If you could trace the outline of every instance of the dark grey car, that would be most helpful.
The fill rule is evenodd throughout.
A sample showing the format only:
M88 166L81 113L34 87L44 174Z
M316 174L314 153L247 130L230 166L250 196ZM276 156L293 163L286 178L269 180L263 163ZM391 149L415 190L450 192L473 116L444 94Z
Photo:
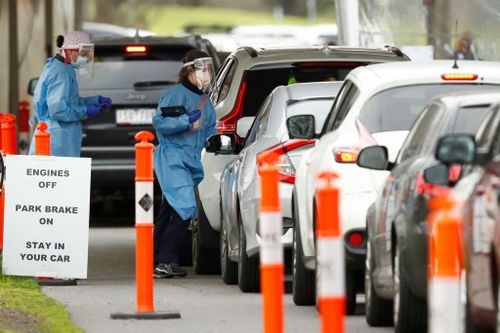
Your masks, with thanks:
M363 149L358 158L358 165L367 168L391 170L391 174L378 194L375 204L370 207L367 216L367 249L365 278L366 310L367 322L372 326L380 326L389 324L394 320L395 330L400 333L427 332L427 229L426 220L428 212L427 204L430 197L444 190L441 186L427 183L424 179L424 172L432 172L434 166L439 164L434 157L435 147L441 135L452 133L475 133L489 106L497 100L498 94L488 93L487 88L499 89L495 86L476 86L474 90L482 89L484 93L474 93L468 94L458 93L437 98L428 106L424 110L416 121L400 151L395 163L388 162L387 149L382 146L374 146ZM460 166L454 166L449 174L450 184L454 184L460 177ZM430 86L421 89L437 89Z

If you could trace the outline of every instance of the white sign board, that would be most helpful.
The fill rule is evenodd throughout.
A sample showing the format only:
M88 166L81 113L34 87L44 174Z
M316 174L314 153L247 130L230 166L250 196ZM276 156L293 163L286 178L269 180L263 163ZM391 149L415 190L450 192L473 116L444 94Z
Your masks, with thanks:
M8 155L6 159L4 237L3 262L3 272L7 275L34 276L61 278L87 278L90 189L91 158L77 158L42 156Z

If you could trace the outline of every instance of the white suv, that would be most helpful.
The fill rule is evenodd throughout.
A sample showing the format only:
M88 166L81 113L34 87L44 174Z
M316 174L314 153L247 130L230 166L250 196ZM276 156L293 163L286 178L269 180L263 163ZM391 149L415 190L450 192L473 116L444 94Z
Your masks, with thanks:
M219 133L238 133L238 143L242 143L261 104L275 87L296 82L342 81L352 69L369 64L410 60L401 51L395 48L375 49L332 47L297 48L257 50L245 46L230 54L217 73L217 87L211 97L216 109L218 122L217 126ZM219 233L221 224L219 191L221 174L227 163L233 160L236 155L216 155L212 153L204 153L202 160L205 176L197 190L198 219L193 223L193 265L196 273L217 273L219 269Z
M428 102L437 94L466 90L468 86L486 85L488 81L488 70L499 64L484 62L458 61L459 69L453 69L453 61L434 61L432 62L414 62L380 64L357 68L348 75L325 124L321 137L314 148L305 153L297 171L294 192L294 218L295 223L294 252L294 300L296 304L313 304L315 300L315 238L314 227L315 195L318 172L325 170L331 170L339 174L341 227L344 237L346 260L346 285L347 313L353 313L355 308L356 293L363 290L363 277L366 248L365 226L367 209L375 200L377 190L388 176L388 172L363 169L356 165L357 155L361 148L371 145L384 145L389 149L389 160L394 160L414 121ZM419 89L423 86L432 86L432 89Z

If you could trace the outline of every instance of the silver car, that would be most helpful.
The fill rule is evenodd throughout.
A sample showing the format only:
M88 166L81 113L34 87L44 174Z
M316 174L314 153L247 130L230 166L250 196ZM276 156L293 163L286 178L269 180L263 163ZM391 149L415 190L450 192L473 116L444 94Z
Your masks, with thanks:
M273 150L279 154L279 189L283 218L283 242L285 247L292 248L293 227L291 203L292 191L295 178L295 166L299 164L302 154L316 142L315 138L320 131L342 82L308 83L277 87L266 99L258 113L247 136L245 145L235 159L226 166L222 174L220 195L222 223L221 230L221 269L223 280L229 284L238 282L240 289L245 292L259 292L259 276L258 261L260 238L258 233L260 189L260 182L256 160L258 154L267 150ZM228 136L228 134L220 134L219 136Z

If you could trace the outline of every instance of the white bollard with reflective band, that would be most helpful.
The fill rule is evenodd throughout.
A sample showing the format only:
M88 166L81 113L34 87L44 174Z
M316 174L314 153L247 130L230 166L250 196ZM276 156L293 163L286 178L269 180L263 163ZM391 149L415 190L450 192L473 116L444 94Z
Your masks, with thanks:
M265 333L278 333L283 332L283 304L284 282L283 246L281 242L281 237L283 232L279 193L278 168L276 167L277 157L274 153L262 153L257 156L259 167L259 174L261 178L260 222L259 230L261 237L260 257L261 287L263 302L263 328ZM244 252L247 249L239 249Z

